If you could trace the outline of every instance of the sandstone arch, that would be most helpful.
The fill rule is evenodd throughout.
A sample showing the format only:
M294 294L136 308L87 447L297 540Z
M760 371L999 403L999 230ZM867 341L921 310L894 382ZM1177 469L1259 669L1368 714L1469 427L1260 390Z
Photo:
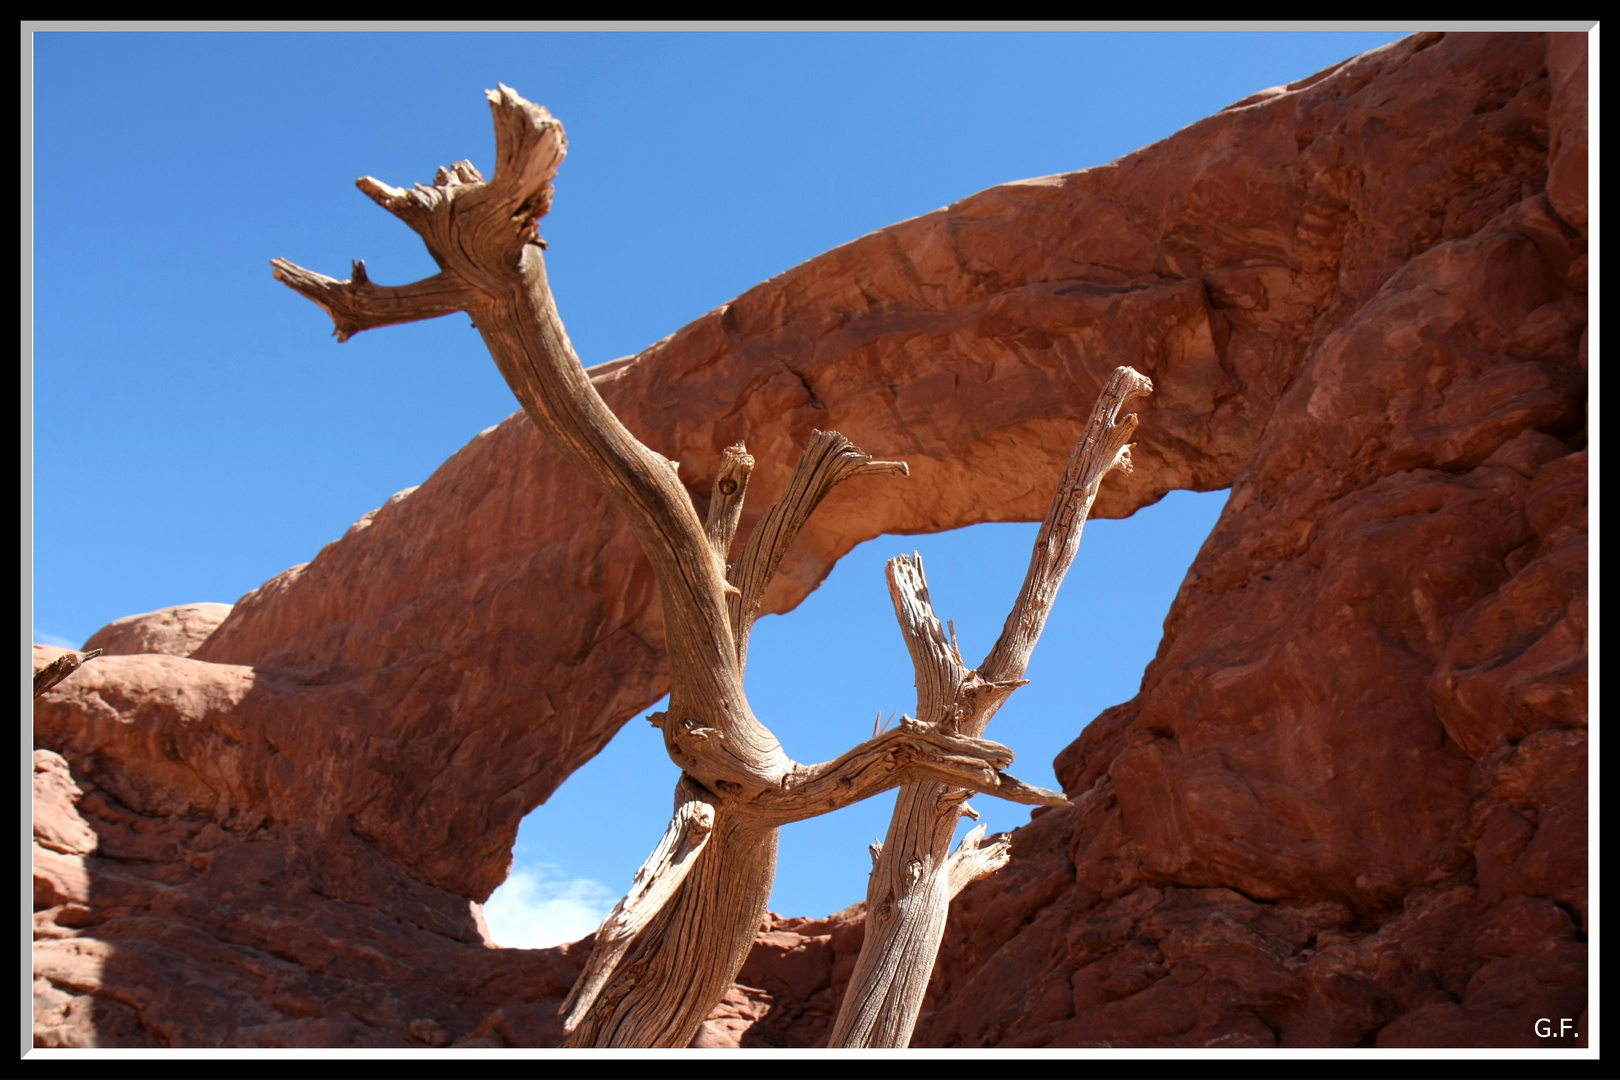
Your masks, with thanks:
M1021 843L1044 855L994 897L966 893L919 1040L999 1043L1107 1039L1194 1044L1228 1030L1252 1041L1491 1041L1520 1010L1584 1002L1584 766L1585 88L1583 35L1450 35L1411 38L1234 107L1102 169L1003 186L841 247L760 286L639 355L592 372L625 423L704 492L723 447L748 432L760 508L784 485L794 437L836 426L873 454L910 460L916 478L891 502L841 492L788 561L766 606L786 608L859 538L1039 514L1051 485L996 467L1014 445L1054 479L1109 359L1130 352L1161 390L1143 414L1137 471L1094 510L1117 517L1178 486L1235 493L1178 602L1143 697L1102 717L1059 765L1080 810L1043 814ZM517 822L625 719L660 696L661 632L648 574L602 504L510 421L478 437L422 486L245 599L192 657L103 656L41 699L36 715L38 1038L199 1045L550 1038L539 1002L567 992L578 954L486 952L471 904L501 881ZM1297 627L1356 656L1395 656L1392 697L1367 696L1348 659L1326 678L1285 646ZM986 1018L975 1002L1056 932L1066 943L1029 996ZM1388 767L1411 782L1399 830L1348 778ZM1295 722L1199 710L1211 691L1273 694ZM1166 973L1201 956L1213 981L1260 987L1243 1001L1189 992ZM1281 820L1321 808L1330 857L1307 857ZM1335 631L1331 616L1374 584L1397 602ZM1447 550L1428 593L1388 553ZM1407 719L1377 738L1357 725L1393 700ZM531 602L545 594L578 614L561 627ZM1315 770L1305 799L1277 763ZM1197 796L1162 806L1142 794L1167 787ZM1416 976L1380 982L1379 957ZM1434 925L1457 928L1443 948L1422 937Z

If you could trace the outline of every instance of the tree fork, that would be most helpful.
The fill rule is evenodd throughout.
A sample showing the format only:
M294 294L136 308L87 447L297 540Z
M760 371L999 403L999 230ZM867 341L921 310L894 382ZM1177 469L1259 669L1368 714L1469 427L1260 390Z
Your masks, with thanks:
M438 170L433 184L400 189L366 176L356 186L416 231L441 270L426 281L399 287L376 286L357 261L349 281L337 281L276 258L274 276L330 313L340 342L360 331L463 311L470 315L514 395L544 436L624 513L659 582L668 643L671 706L659 723L671 758L682 769L671 826L603 927L586 973L564 1006L570 1046L685 1047L730 986L750 949L774 878L778 825L829 811L903 784L926 781L1038 805L1066 805L1063 795L1022 783L1003 771L1013 758L1009 749L937 722L910 719L821 765L800 765L751 712L742 685L747 639L758 604L794 537L832 487L854 476L905 472L905 463L873 461L837 432L814 432L784 494L756 527L730 572L726 566L753 460L740 444L725 453L707 521L701 521L673 463L640 443L604 404L570 344L547 283L537 223L550 210L553 179L567 151L562 125L505 85L487 93L496 133L496 169L490 181L466 160Z
M1152 393L1152 382L1129 367L1117 367L1111 374L1076 445L1036 539L1026 576L1000 637L977 670L967 670L952 634L948 640L932 607L920 557L896 557L886 567L891 597L915 670L919 719L966 737L979 738L996 711L1019 685L1062 582L1078 551L1082 530L1103 478L1116 467L1130 472L1128 440L1138 424L1135 414L1117 415L1127 400ZM834 1047L908 1047L934 965L952 898L970 881L993 872L1008 861L1008 839L980 850L983 825L971 832L954 855L947 854L960 815L974 815L967 802L971 789L933 782L903 786L884 843L873 847L874 866L868 883L865 939L828 1043Z

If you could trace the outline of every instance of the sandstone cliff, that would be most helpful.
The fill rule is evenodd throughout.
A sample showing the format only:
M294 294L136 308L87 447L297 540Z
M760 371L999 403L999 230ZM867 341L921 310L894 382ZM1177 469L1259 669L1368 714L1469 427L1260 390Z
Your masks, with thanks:
M1248 100L1106 167L997 187L853 242L766 282L638 355L595 370L597 386L634 433L672 459L702 505L723 446L743 437L758 460L745 530L780 489L810 428L838 428L871 453L911 462L909 482L839 491L801 538L766 604L789 609L855 544L874 535L1039 517L1095 392L1114 363L1131 362L1159 387L1143 413L1134 475L1106 483L1095 512L1119 518L1179 487L1233 493L1182 588L1139 696L1096 719L1057 764L1075 807L1042 813L1014 835L1014 863L958 898L916 1042L923 1045L1533 1045L1535 1016L1580 1016L1586 1001L1586 47L1584 35L1418 35ZM478 905L505 876L519 820L662 690L662 628L650 573L618 516L516 416L475 438L419 488L397 496L315 557L242 598L209 636L108 627L144 652L101 657L41 699L35 708L35 1037L40 1045L550 1045L560 1036L555 1011L590 944L539 951L489 949ZM822 1035L860 940L856 911L773 926L700 1041L809 1044ZM1010 464L1038 461L1033 483Z

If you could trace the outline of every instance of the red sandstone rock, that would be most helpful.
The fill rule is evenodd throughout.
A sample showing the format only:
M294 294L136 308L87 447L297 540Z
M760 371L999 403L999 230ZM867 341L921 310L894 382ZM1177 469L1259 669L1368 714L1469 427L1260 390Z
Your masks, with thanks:
M100 648L107 655L161 654L177 656L190 656L230 614L233 605L217 603L200 603L171 607L118 619L99 630L84 645L85 650Z
M1550 34L1547 61L1553 86L1549 156L1548 195L1561 217L1586 239L1588 223L1588 35L1581 33ZM1585 258L1582 254L1579 271L1583 278L1579 286L1584 291Z
M745 437L758 462L745 529L770 505L810 428L838 428L871 453L910 461L911 479L841 489L796 545L767 604L791 608L853 544L875 535L1039 516L1102 377L1127 361L1155 379L1130 477L1105 484L1096 512L1120 517L1176 488L1232 488L1232 498L1181 589L1139 696L1102 714L1056 762L1074 807L1041 813L1013 836L1013 863L958 897L915 1041L921 1045L1089 1046L1536 1045L1535 1016L1585 1016L1586 242L1584 38L1430 33L1241 103L1108 167L1001 186L839 248L753 289L637 356L595 370L596 383L633 432L675 460L702 506L721 447ZM555 1045L560 1002L590 944L535 951L489 948L478 905L505 875L518 820L663 689L661 628L651 578L621 521L515 417L477 437L429 479L246 598L192 655L103 656L36 704L36 1041L48 1045ZM698 1036L703 1045L812 1045L823 1038L860 944L860 913L771 921L732 994Z

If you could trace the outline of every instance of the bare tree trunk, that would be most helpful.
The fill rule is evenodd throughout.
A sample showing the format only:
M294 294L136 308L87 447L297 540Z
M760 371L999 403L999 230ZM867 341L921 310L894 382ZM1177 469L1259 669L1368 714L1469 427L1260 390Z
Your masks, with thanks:
M1088 427L1076 447L1035 542L1026 578L999 639L977 670L966 670L952 632L948 641L932 608L920 557L891 559L887 567L888 586L916 673L918 719L955 733L978 739L1001 704L1018 687L1064 577L1078 550L1083 526L1103 478L1116 466L1129 471L1128 440L1137 425L1134 414L1116 419L1126 400L1152 392L1152 382L1129 367L1114 369L1093 410ZM983 825L971 832L954 855L948 848L960 815L975 815L967 802L972 791L946 783L912 783L901 788L885 842L873 848L874 867L868 885L865 939L828 1043L834 1047L908 1047L943 936L950 900L970 881L993 872L1009 860L1008 840L980 849Z
M906 473L904 463L874 461L835 432L815 432L784 493L756 527L733 568L726 565L752 461L741 444L728 450L719 468L708 523L702 522L676 474L677 465L639 443L601 401L570 345L547 284L537 223L550 209L553 177L566 152L562 127L551 115L504 86L488 93L496 131L496 176L488 181L467 161L440 169L433 185L399 190L367 176L357 186L419 233L442 272L424 281L397 288L374 285L359 262L344 283L274 259L275 277L328 310L340 341L361 330L463 311L471 316L508 384L540 431L624 512L659 581L667 635L671 685L669 711L660 718L667 751L683 772L669 829L603 927L586 970L564 1006L570 1046L685 1047L729 987L747 954L770 894L780 824L821 814L911 781L970 787L1030 805L1064 805L1062 794L1024 784L1002 771L1013 759L1008 748L931 723L910 720L829 762L807 766L794 761L751 711L741 686L749 630L766 587L799 529L834 485L859 475Z

